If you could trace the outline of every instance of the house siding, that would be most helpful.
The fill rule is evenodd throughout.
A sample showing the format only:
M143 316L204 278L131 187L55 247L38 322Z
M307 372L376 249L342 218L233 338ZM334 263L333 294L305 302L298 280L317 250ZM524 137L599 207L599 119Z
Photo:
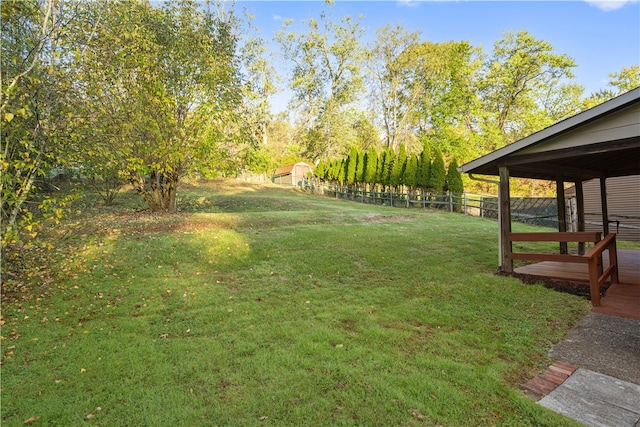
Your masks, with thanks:
M619 221L619 228L615 222L609 224L609 232L616 232L619 240L640 241L640 175L631 176L608 178L606 182L608 216L611 221ZM601 199L600 194L600 181L597 179L584 182L583 187L585 211L585 231L602 231Z
M624 139L636 137L640 134L640 104L636 103L618 111L613 115L601 118L576 129L568 131L561 138L551 141L544 142L522 150L519 154L529 154L545 152L549 150L551 145L553 150L558 150Z

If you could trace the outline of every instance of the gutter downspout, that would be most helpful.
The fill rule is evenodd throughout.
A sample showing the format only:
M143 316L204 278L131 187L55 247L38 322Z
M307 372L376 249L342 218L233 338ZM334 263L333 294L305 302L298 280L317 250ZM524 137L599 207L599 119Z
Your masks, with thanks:
M502 270L502 234L503 233L499 232L498 239L498 266L499 270ZM472 180L492 184L500 185L500 181L492 180L481 178L476 177L471 173L468 174ZM500 191L498 191L498 223L501 227L501 200Z

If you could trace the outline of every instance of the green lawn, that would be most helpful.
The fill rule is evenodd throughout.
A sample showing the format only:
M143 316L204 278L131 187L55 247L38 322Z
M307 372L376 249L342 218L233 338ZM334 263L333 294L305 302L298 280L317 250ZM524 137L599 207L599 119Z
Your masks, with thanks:
M93 206L88 195L81 214L72 215L48 239L48 247L29 250L25 257L54 258L50 269L30 268L19 278L8 278L3 290L2 317L2 426L14 426L38 418L33 425L174 426L229 425L370 425L375 426L572 425L570 421L534 403L518 387L551 364L547 351L590 310L588 300L495 275L497 260L497 222L430 210L391 208L336 200L265 186L219 181L182 186L180 214L155 216L134 210L135 195L123 193L114 207Z

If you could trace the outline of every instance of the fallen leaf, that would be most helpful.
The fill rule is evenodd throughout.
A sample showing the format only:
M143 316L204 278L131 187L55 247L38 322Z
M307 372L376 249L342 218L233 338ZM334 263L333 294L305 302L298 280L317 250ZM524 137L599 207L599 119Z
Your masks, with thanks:
M88 419L91 419L96 417L97 415L102 409L101 407L97 407L95 411L93 413L89 414L84 418Z
M33 416L24 421L24 424L26 424L34 422L39 420L41 418L38 416Z
M423 414L418 410L416 409L414 409L410 411L412 415L413 416L417 419L421 420L425 418Z

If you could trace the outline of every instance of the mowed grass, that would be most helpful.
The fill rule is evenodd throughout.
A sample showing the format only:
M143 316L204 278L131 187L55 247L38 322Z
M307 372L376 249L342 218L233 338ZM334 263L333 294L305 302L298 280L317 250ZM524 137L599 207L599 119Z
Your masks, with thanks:
M572 425L570 421L534 403L518 387L549 365L548 350L590 310L585 299L495 275L497 260L497 222L431 210L390 208L324 198L290 190L223 180L182 186L180 214L155 216L131 209L135 195L123 194L114 207L89 206L67 221L50 240L49 252L57 257L49 283L25 282L20 294L2 297L2 426L13 426L37 419L33 425L173 426L326 425L407 426L420 425L464 426L475 425Z

